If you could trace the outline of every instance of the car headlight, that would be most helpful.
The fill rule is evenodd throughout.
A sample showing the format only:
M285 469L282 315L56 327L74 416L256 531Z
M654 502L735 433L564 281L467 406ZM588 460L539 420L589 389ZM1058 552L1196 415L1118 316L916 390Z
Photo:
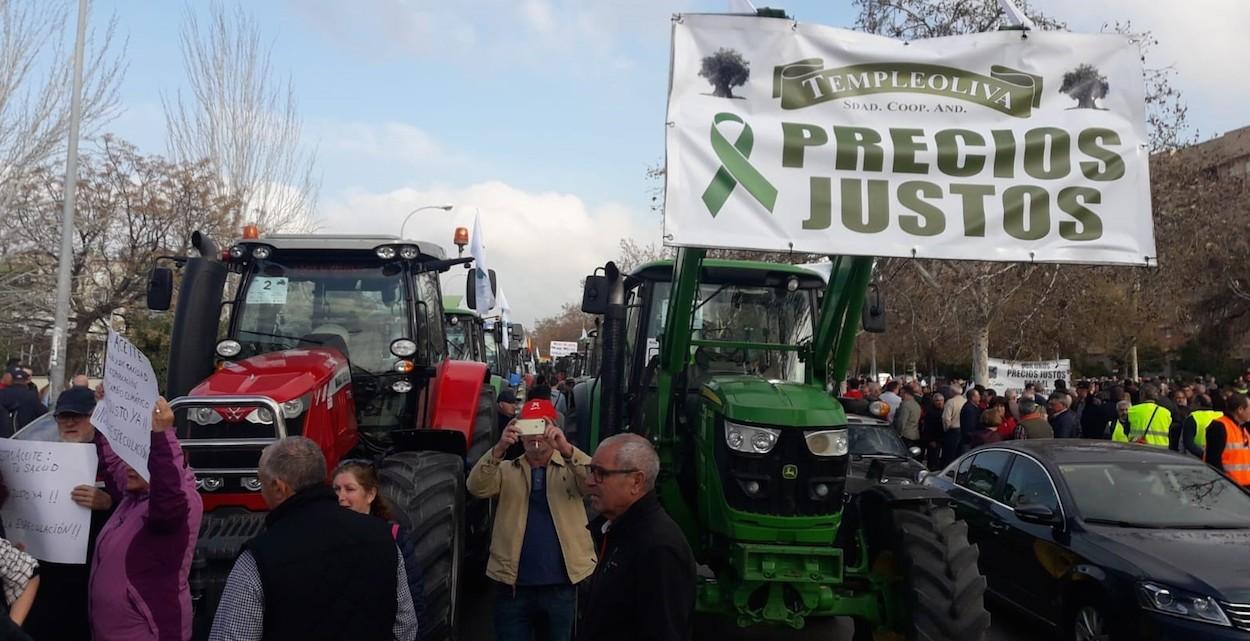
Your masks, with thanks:
M748 426L725 421L725 441L729 448L738 452L750 454L766 454L772 450L776 443L780 433L780 429Z
M211 407L199 407L189 409L187 415L190 421L200 425L210 425L222 422L223 419L221 414Z
M1151 582L1143 582L1138 585L1139 601L1144 608L1172 616L1224 626L1231 626L1230 621L1217 602L1211 597L1180 590Z
M809 451L814 455L824 457L835 457L848 455L849 443L848 429L844 428L805 432L805 438Z

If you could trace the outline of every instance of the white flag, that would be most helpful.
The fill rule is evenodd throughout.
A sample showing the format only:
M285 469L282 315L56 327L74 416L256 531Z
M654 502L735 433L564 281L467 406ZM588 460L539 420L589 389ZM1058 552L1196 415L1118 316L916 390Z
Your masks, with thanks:
M728 0L728 13L735 14L747 14L754 15L757 13L756 9L751 0Z
M505 349L509 349L511 318L510 314L511 309L506 297L503 287L499 287L497 304L500 311L500 316L503 328L503 345Z
M482 226L480 220L480 212L475 217L473 233L470 245L470 250L473 261L473 268L475 276L475 292L476 296L475 309L481 316L486 316L495 303L490 284L489 269L484 256L484 243Z

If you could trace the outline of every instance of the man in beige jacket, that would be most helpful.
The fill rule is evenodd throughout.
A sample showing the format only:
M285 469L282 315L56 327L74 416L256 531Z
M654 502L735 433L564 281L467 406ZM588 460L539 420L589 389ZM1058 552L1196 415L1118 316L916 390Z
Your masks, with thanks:
M522 436L514 420L507 425L497 445L477 462L466 481L469 492L480 498L499 497L486 575L497 583L494 613L494 625L498 641L521 639L567 641L571 638L576 608L576 584L590 576L596 562L583 501L589 456L571 445L556 423L556 413L549 400L535 399L525 402L520 418L545 420L544 434ZM526 447L523 455L510 461L504 458L509 447L520 440Z

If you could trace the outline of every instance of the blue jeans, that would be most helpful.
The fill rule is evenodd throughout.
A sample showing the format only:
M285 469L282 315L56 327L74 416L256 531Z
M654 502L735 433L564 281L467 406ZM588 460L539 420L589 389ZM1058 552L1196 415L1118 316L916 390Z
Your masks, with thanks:
M519 586L515 587L497 583L494 610L494 625L497 641L569 641L572 636L576 607L576 588L572 585L544 586Z

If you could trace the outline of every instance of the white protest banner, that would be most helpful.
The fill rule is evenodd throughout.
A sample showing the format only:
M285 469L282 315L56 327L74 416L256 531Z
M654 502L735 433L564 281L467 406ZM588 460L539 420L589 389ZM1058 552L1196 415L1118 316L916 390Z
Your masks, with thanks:
M80 485L91 485L95 483L98 462L95 446L90 444L28 441L0 438L0 472L10 494L0 510L6 536L12 542L25 544L27 552L39 560L58 563L80 564L88 562L87 556L91 511L74 503L71 498L73 488Z
M97 405L92 417L93 425L102 430L113 450L145 480L150 480L148 462L151 439L151 414L159 395L156 377L149 360L142 352L122 336L109 330L103 382L105 396Z
M550 341L549 348L549 356L552 358L558 358L578 353L578 344L574 341Z
M1071 368L1070 359L1064 359L1045 361L1017 361L988 358L989 380L984 383L984 387L996 390L1000 395L1008 389L1022 390L1026 384L1031 383L1041 392L1048 392L1052 390L1056 380L1064 380L1066 384L1071 382Z
M664 238L666 245L830 254L1010 261L1151 265L1156 257L1148 176L1142 63L1136 41L1123 35L1004 31L905 42L868 34L781 19L725 15L682 15L674 21L668 114Z

